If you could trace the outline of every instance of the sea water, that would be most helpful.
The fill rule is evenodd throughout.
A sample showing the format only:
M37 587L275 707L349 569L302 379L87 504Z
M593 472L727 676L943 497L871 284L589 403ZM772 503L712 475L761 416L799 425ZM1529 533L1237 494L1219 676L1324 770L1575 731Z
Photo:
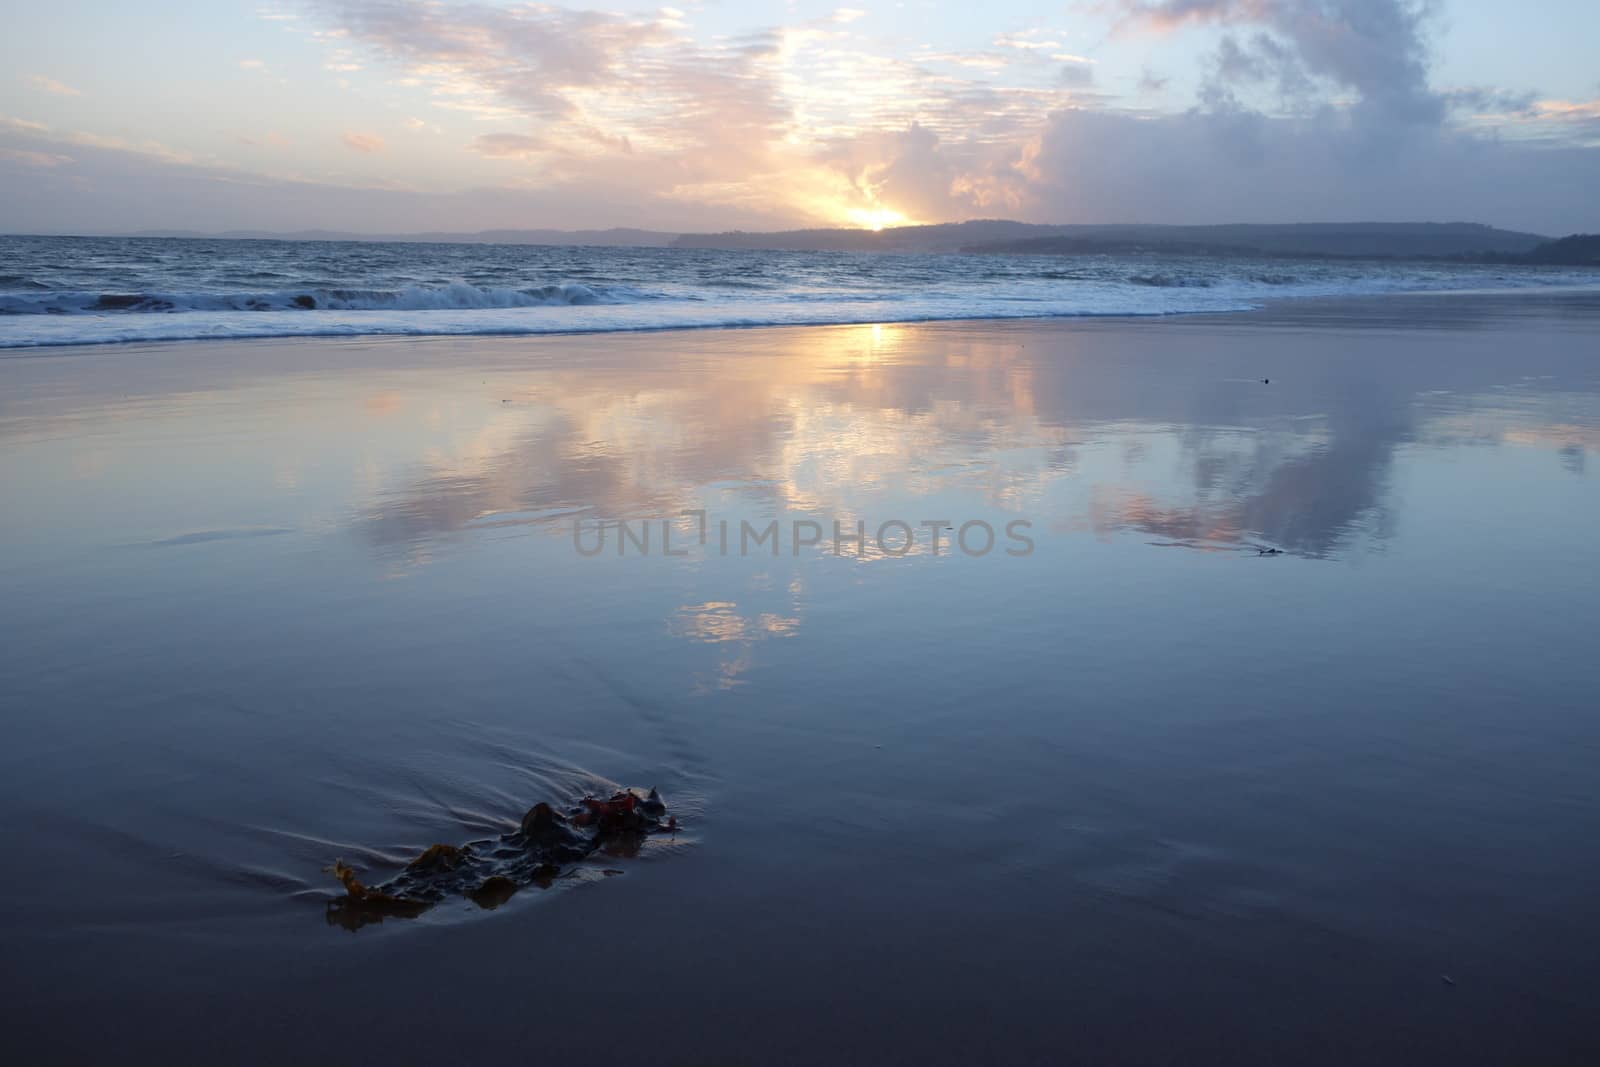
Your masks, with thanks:
M1274 299L1394 292L1542 288L1600 284L1600 272L1582 269L1430 262L1130 256L1027 256L844 253L466 244L131 238L0 237L0 348L135 341L347 335L507 335L729 326L835 324L1042 317L1143 316L1248 310Z

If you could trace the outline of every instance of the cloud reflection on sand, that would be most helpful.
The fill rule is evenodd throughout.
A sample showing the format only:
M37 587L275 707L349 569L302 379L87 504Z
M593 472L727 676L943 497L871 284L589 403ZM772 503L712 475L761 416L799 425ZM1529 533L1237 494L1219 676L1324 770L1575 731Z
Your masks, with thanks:
M515 401L489 413L479 434L448 450L434 449L410 471L375 494L356 527L378 551L387 551L494 522L497 515L563 532L574 513L600 518L668 517L730 495L765 514L918 516L925 502L947 510L958 501L1032 516L1056 531L1135 532L1175 542L1216 545L1270 544L1307 557L1326 557L1383 540L1394 519L1388 479L1397 448L1459 439L1492 416L1497 441L1559 450L1569 471L1596 447L1592 396L1525 386L1507 395L1464 363L1446 371L1482 393L1420 389L1421 370L1397 374L1350 350L1271 384L1215 372L1234 362L1265 363L1261 355L1229 355L1227 332L1158 324L1107 351L1105 330L930 329L911 326L848 327L735 335L711 357L695 352L692 339L674 338L664 356L590 369L527 371L500 385ZM1562 405L1572 409L1563 423L1542 424L1541 412ZM1169 341L1188 365L1153 350ZM1463 404L1476 411L1463 431Z
M905 358L901 338L913 327L879 326L743 335L753 342L713 365L658 367L641 374L637 367L521 376L508 386L516 396L480 435L449 454L431 453L400 489L384 493L360 520L363 533L379 548L450 533L501 513L584 511L603 518L667 517L702 505L709 491L726 490L783 511L847 513L887 491L903 498L933 493L954 484L979 487L996 504L1014 499L1039 476L1033 450L1064 448L1072 431L1040 422L1028 392L1028 368L1016 359L1016 344L968 340L927 364Z
M331 344L245 346L241 360L190 360L129 376L145 393L129 394L111 366L104 377L66 374L67 358L21 368L52 383L23 405L0 404L0 436L27 443L45 428L86 427L81 439L64 444L72 477L91 482L116 476L125 461L105 445L122 427L152 425L159 414L236 481L261 462L225 464L236 426L253 426L267 445L271 492L284 499L317 497L320 515L254 513L246 524L203 515L149 539L242 525L350 531L393 567L442 558L450 539L541 531L565 536L574 516L611 519L666 517L713 503L771 516L936 518L953 508L1027 515L1041 529L1225 546L1267 543L1307 557L1332 557L1381 542L1405 510L1390 482L1401 450L1483 444L1550 450L1563 470L1581 476L1598 439L1593 376L1559 331L1545 331L1509 381L1502 357L1529 302L1391 299L1378 314L1350 317L1302 304L1269 315L1155 322L902 325L352 346L330 361ZM1368 337L1399 331L1416 359L1400 359ZM330 485L327 468L344 463L354 476Z

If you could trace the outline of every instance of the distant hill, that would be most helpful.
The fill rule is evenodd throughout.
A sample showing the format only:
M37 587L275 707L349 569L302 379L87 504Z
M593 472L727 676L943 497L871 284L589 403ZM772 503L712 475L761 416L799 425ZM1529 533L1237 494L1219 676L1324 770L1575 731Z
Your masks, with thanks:
M959 223L888 228L881 230L822 228L773 232L675 233L631 228L593 230L501 229L470 232L431 231L381 235L322 230L288 232L241 231L213 234L165 230L127 236L325 241L406 242L756 250L1063 255L1129 254L1441 259L1586 265L1594 263L1600 237L1581 234L1555 241L1545 236L1470 223L1331 223L1180 225L1122 224L1045 225L1003 220L976 220Z
M1549 239L1541 235L1502 230L1475 223L1326 223L1183 226L1130 224L1049 226L994 220L956 224L893 228L877 232L840 229L801 230L773 233L688 234L676 239L674 247L907 252L961 252L999 254L1109 254L1298 255L1352 257L1452 257L1526 253Z
M1475 223L1351 223L1343 224L1243 224L1196 226L1131 226L1077 227L1067 234L967 247L966 251L1016 254L1078 252L1149 252L1216 254L1251 254L1344 257L1454 257L1527 253L1547 240L1542 235L1498 229Z
M1528 262L1541 264L1587 266L1600 266L1600 235L1588 234L1577 234L1542 244L1528 253L1525 258Z
M975 220L959 223L897 227L877 231L846 228L830 228L767 232L732 231L721 233L683 234L672 243L674 247L688 248L814 251L957 252L968 246L1058 235L1076 227L1033 224L1004 220Z

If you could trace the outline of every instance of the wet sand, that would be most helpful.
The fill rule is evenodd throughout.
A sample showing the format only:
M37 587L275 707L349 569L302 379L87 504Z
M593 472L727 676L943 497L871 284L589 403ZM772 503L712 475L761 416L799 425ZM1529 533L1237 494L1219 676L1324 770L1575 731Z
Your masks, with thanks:
M182 343L0 356L0 683L9 738L0 757L4 1027L23 1061L414 1062L422 1058L621 1060L655 1063L1589 1063L1600 1053L1590 998L1600 979L1600 802L1596 798L1600 491L1600 297L1572 294L1305 302L1245 316L710 331L522 339ZM616 785L659 786L683 829L485 911L464 900L352 931L324 919L336 857L381 879L426 846L500 835L530 806ZM922 521L1029 523L1031 553L932 551ZM576 521L673 522L679 550L579 552ZM720 553L682 513L701 509L712 522L780 523L781 550ZM861 553L790 544L795 520L870 525ZM920 535L909 552L869 536L892 519Z

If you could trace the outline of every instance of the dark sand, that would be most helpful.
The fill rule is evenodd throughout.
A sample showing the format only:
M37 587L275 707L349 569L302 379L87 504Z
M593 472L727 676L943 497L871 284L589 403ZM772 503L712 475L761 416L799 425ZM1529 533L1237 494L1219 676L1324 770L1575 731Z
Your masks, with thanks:
M0 629L3 1023L12 1063L880 1063L1575 1064L1600 1062L1600 800L1596 800L1600 509L1600 298L1579 296L1385 297L1204 318L716 331L537 339L195 343L0 356ZM381 877L422 847L503 833L529 805L612 783L662 787L685 831L486 913L463 901L352 933L323 921L336 856ZM1030 556L759 554L581 558L572 549L571 516L662 517L700 506L721 518L1030 520L1037 547Z

